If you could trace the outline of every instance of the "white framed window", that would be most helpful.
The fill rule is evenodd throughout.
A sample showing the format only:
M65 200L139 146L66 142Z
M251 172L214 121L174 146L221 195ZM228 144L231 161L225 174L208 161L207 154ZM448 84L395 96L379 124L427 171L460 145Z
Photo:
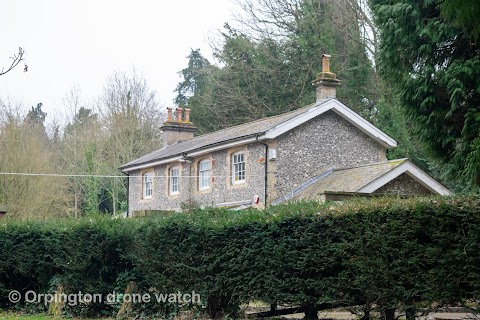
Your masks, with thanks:
M198 186L199 190L206 190L210 188L210 176L211 164L210 160L203 160L199 162L198 169L198 176L199 174L198 182Z
M153 172L148 172L143 174L143 197L144 199L148 199L152 197L153 193Z
M170 168L170 195L174 195L179 193L179 167L174 167Z
M241 153L236 153L232 155L232 184L237 184L244 183L245 181L245 156L243 152Z

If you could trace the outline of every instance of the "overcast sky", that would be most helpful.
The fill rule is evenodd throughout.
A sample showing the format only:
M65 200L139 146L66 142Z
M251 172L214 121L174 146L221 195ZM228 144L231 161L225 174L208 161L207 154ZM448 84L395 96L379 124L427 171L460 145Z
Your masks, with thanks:
M172 104L173 91L180 79L177 72L186 67L190 48L200 48L205 57L212 57L208 41L232 16L237 7L229 0L138 0L132 1L112 0L0 0L0 68L9 65L9 59L21 46L24 50L29 72L23 72L23 66L19 66L12 71L0 77L0 99L21 102L27 109L41 101L48 116L62 111L62 101L71 88L78 85L85 100L92 100L101 93L106 77L117 71L129 71L134 67L143 73L151 88L156 90L159 102L164 105Z

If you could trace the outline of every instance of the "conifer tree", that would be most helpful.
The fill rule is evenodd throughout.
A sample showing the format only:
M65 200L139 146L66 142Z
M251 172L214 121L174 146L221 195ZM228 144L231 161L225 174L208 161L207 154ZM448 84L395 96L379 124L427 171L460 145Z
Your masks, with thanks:
M480 47L475 35L474 29L461 27L458 22L445 18L442 8L453 1L371 0L371 6L380 34L379 59L381 73L398 94L402 105L419 129L419 135L436 157L444 162L450 177L459 181L461 186L469 186L475 188L480 186Z

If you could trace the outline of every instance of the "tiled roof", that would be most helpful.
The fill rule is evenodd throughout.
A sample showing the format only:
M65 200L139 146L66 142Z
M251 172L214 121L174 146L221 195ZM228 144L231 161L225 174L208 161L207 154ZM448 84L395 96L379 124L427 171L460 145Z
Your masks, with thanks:
M314 105L310 105L305 107L283 114L254 121L228 128L199 136L192 139L173 144L145 155L122 166L121 169L127 169L127 168L167 158L181 155L183 153L201 149L207 147L221 144L233 140L256 136L265 132L284 122L289 120L309 110Z
M315 182L304 189L299 188L298 192L296 192L295 199L304 199L313 198L325 192L356 192L363 187L387 173L408 160L409 159L399 159L389 161L374 163L375 164L362 165L354 167L333 169Z

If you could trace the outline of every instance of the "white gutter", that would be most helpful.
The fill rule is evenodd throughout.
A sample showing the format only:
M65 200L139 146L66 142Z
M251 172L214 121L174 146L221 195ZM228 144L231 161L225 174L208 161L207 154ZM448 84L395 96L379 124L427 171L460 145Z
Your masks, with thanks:
M251 143L256 141L256 137L249 137L251 138L246 138L214 146L208 148L193 152L184 152L183 154L187 157L194 157L229 148L234 147L240 145ZM127 173L134 171L153 167L164 164L182 160L185 156L175 156L170 158L162 159L157 161L141 164L131 167L126 168L120 171Z

